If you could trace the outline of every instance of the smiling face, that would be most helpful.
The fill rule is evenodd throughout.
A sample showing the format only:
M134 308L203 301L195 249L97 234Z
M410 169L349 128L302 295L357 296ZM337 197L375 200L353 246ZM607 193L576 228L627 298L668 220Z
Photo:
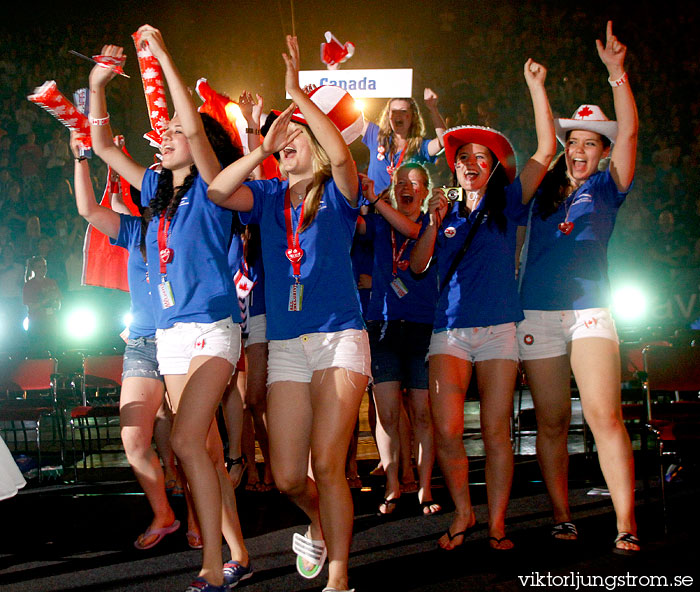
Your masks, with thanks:
M412 110L410 102L402 99L396 99L391 101L389 112L389 120L392 131L402 136L408 135L412 122Z
M580 130L573 130L567 136L565 148L565 154L567 170L568 175L579 184L583 182L597 171L600 160L609 153L609 148L604 145L601 135L595 132Z
M163 156L162 161L163 167L172 171L184 168L188 168L194 161L190 149L189 143L184 133L179 117L177 115L172 118L162 136L161 152Z
M280 163L287 175L305 176L313 173L313 158L311 146L311 141L304 126L294 123L289 123L289 129L301 129L302 133L297 136L294 140L280 151Z
M455 159L455 170L458 182L466 191L478 191L486 186L493 167L493 158L489 149L485 146L479 144L471 143L462 146L458 149Z
M396 179L394 185L394 193L397 204L397 210L414 221L418 215L422 204L428 194L428 181L421 169L415 168L401 168L397 173Z

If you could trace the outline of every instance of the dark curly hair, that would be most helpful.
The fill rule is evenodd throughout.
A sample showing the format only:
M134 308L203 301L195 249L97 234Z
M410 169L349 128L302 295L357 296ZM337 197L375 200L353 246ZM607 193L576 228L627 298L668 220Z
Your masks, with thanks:
M507 226L507 221L504 212L506 205L506 201L505 188L511 184L507 176L505 168L498 160L493 152L489 149L494 165L499 162L488 182L486 193L483 198L485 201L485 210L488 215L487 224L496 226L501 233L505 234ZM460 202L459 212L461 216L467 217L468 213L466 210L466 201ZM453 174L453 182L455 186L458 186L456 171Z
M176 192L174 191L172 171L163 168L159 176L156 192L144 214L147 222L154 218L165 214L167 219L172 219L182 199L191 187L198 173L196 166L193 163L190 167L190 172ZM222 167L225 167L243 156L242 149L233 143L230 137L221 124L208 114L200 113L206 135Z

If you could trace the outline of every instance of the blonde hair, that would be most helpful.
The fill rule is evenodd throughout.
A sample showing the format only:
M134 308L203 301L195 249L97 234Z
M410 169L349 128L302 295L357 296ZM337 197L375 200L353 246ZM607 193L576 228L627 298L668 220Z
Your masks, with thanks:
M330 159L324 150L308 127L303 125L298 125L309 142L312 159L313 174L311 186L304 200L304 216L299 227L299 232L302 232L309 227L314 220L319 208L325 184L328 180L332 178ZM280 163L280 171L283 177L287 178L287 173L284 168L283 164Z
M399 100L409 103L412 117L407 140L406 152L404 158L408 159L419 152L425 135L425 125L417 103L414 98L393 98L388 101L383 109L379 119L378 145L383 146L387 154L394 154L397 148L395 143L394 136L390 123L390 112L391 102Z
M418 163L411 162L403 164L395 171L392 177L390 194L395 210L398 206L398 201L395 194L395 186L399 172L406 170L417 170L422 176L428 193L421 204L421 211L426 212L427 210L427 203L430 197L432 188L432 181L429 172L425 167Z

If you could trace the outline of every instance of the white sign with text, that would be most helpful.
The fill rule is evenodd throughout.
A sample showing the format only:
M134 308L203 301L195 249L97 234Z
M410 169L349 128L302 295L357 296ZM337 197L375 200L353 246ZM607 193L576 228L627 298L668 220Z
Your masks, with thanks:
M307 85L312 84L317 86L332 85L338 86L349 92L355 98L381 98L408 97L412 96L412 81L413 69L367 69L321 70L299 71L299 84L303 88Z

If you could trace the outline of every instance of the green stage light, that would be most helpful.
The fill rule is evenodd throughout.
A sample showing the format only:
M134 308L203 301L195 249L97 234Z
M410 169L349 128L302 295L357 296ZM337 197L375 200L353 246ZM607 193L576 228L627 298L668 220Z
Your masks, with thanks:
M647 310L647 297L641 289L635 286L626 286L616 290L613 294L613 311L616 319L623 321L637 321L643 318Z
M66 332L69 337L76 339L83 339L92 337L96 331L98 323L97 316L94 310L87 308L77 308L68 314L66 320Z

